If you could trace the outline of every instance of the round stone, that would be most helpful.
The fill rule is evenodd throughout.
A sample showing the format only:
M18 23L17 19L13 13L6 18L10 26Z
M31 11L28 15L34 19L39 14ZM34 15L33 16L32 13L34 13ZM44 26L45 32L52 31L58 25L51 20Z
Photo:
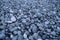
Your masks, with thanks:
M24 33L23 37L24 35L24 38L27 38L27 34Z
M36 40L43 40L40 38L38 39Z

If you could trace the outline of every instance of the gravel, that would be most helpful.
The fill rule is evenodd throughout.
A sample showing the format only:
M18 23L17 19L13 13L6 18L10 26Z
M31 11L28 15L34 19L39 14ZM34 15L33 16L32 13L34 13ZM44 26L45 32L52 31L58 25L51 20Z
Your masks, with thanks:
M60 40L60 1L58 0L22 0L24 1L20 0L0 0L0 40Z

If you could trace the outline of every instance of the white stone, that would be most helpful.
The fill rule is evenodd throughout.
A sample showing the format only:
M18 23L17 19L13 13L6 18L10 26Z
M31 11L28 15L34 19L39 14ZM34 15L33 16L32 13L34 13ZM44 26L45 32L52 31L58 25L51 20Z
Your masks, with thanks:
M13 14L10 14L10 16L13 16Z
M12 14L14 12L11 8L10 11Z
M10 37L13 38L13 37L12 33Z
M49 21L46 21L45 24L49 24Z
M45 7L43 10L44 11L46 11Z
M4 22L11 23L17 20L16 19L13 15L14 14L10 14L11 17L9 21L6 21Z
M21 12L21 9L18 11Z
M22 29L19 27L18 25L18 29Z
M53 11L54 14L57 14L55 13L57 12Z
M24 34L23 37L26 38L27 38L27 34Z
M42 40L40 37L38 40Z
M11 18L12 23L14 21L16 21L16 19L13 15Z
M26 21L26 19L22 19L22 22L25 23Z

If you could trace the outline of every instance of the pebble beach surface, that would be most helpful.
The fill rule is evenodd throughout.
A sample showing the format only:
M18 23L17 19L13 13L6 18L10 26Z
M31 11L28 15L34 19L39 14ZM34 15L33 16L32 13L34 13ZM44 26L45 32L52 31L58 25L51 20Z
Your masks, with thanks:
M60 0L0 0L0 40L60 40Z

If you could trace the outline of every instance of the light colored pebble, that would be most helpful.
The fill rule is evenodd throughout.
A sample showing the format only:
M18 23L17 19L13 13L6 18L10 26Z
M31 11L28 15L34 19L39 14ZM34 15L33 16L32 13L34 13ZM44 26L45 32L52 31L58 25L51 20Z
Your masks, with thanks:
M10 37L13 38L13 35L11 33Z
M15 34L18 34L18 32L16 31L12 32Z
M43 40L40 38L38 39L36 40Z
M26 33L23 35L25 39L26 37L27 39L27 34Z
M56 34L54 31L50 33L53 35L57 35Z
M25 23L26 21L26 19L22 19L22 22Z
M49 24L49 21L46 21L45 24Z
M16 21L16 19L13 15L11 18L12 23L14 21Z
M45 7L43 10L44 11L46 11Z
M19 27L18 25L18 29L22 29Z
M17 30L17 27L15 27L10 30L13 31Z
M12 21L6 21L4 22L11 23L12 23Z
M11 8L10 11L12 14L14 12Z
M60 32L60 27L57 27L57 32Z

